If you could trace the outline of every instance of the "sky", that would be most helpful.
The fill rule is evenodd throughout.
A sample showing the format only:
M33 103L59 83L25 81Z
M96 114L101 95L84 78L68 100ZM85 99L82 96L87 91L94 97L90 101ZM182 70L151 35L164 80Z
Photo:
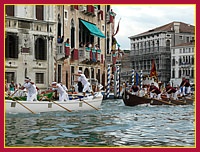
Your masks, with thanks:
M121 50L130 50L130 40L128 37L136 35L147 31L166 24L170 23L174 21L178 21L193 25L195 25L195 20L196 12L195 5L168 5L164 4L166 5L113 5L111 6L114 12L117 14L115 18L115 30L117 26L120 19L119 30L115 37L117 41L120 45Z

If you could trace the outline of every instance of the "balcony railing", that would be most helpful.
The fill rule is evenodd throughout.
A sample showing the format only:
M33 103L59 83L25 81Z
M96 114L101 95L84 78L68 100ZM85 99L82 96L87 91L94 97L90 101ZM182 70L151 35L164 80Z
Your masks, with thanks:
M65 44L63 43L57 43L56 60L57 59L58 60L64 58L68 58L70 54L70 51L71 53L70 47L65 47Z

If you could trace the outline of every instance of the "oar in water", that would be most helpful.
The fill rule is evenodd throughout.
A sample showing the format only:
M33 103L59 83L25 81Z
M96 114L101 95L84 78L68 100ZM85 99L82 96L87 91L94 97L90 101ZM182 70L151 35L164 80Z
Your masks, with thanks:
M69 112L73 112L72 111L68 109L54 101L49 99L45 96L43 97L45 98L49 101L52 102L57 105Z
M83 100L82 101L80 97L80 101L84 102L85 103L90 106L96 110L100 110L99 109L93 106L87 102Z
M35 112L34 112L26 106L20 102L16 100L13 98L11 99L16 102L25 108L32 113L35 114Z

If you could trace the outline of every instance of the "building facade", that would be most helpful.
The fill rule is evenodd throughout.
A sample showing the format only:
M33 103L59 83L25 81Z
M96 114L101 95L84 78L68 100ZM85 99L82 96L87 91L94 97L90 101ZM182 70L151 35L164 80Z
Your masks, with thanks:
M190 42L190 40L194 40L195 27L191 25L181 22L172 22L168 24L167 24L137 35L129 37L130 38L131 50L131 54L132 68L136 71L138 71L143 70L143 74L145 75L149 75L151 69L152 59L154 59L158 76L159 81L161 81L165 83L169 83L171 76L171 47L178 45L183 43Z
M26 76L30 77L37 85L41 89L47 88L54 78L52 77L54 61L54 52L53 48L55 44L54 43L53 39L55 35L56 28L55 27L56 24L54 14L55 10L55 6L45 5L46 6L40 5L6 5L5 8L5 70L5 78L9 84L12 81L23 84Z
M191 42L185 43L172 47L171 52L172 55L171 60L171 78L170 83L171 81L172 86L179 86L182 80L182 77L184 77L189 80L191 84L194 84L195 80L194 78L195 72L195 52L195 41L192 40Z
M61 81L69 87L75 85L78 78L74 76L73 73L77 73L79 69L85 74L88 79L97 81L105 86L107 79L106 66L112 61L111 56L111 51L112 35L114 28L114 15L112 15L112 10L110 5L66 5L58 7L57 15L57 37L64 37L64 41L61 43L57 42L56 53L56 75L56 79L59 83ZM68 47L66 47L66 43L69 43Z
M28 76L33 80L40 89L45 89L49 87L52 81L63 82L68 88L76 83L77 78L72 74L81 69L88 79L95 79L106 87L107 79L107 65L112 63L112 35L114 31L115 14L112 10L110 5L14 5L6 5L5 10L5 78L9 84L12 81L23 84L24 81L24 77Z

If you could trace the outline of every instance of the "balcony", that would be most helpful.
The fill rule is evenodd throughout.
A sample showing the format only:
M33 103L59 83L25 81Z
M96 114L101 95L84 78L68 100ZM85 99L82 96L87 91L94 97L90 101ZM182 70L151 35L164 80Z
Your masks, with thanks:
M70 47L66 47L65 48L64 43L58 43L56 47L56 51L57 49L56 54L56 60L60 60L65 59L69 57L71 50L70 52Z
M79 63L88 64L100 64L100 62L103 63L103 54L102 56L101 51L99 48L98 50L89 48L90 47L80 47L78 51L78 59Z
M185 62L183 62L179 64L179 66L184 68L185 67L191 67L193 64Z

